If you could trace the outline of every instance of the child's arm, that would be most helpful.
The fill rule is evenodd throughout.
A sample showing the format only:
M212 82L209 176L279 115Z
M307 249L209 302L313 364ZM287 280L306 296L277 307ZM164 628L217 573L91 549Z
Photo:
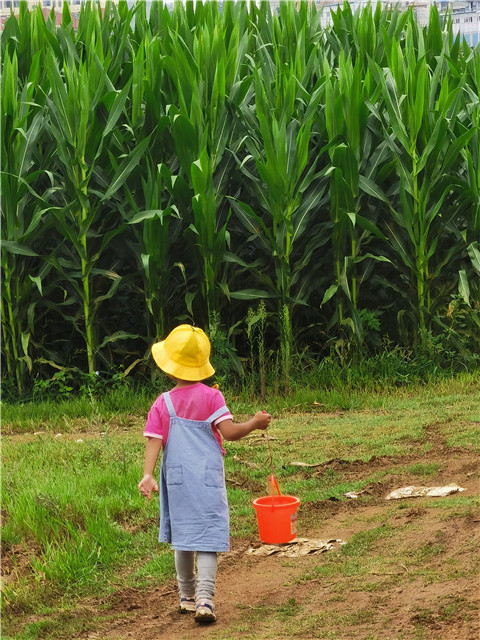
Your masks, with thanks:
M238 440L249 434L251 432L256 429L265 430L268 426L271 419L271 415L265 412L257 412L250 420L244 423L235 423L231 420L225 420L219 423L217 426L224 439L228 441L233 441Z
M154 477L154 472L158 457L162 444L162 439L150 437L147 442L145 452L144 475L138 486L138 488L142 494L150 500L153 489L158 492L159 490L158 484Z

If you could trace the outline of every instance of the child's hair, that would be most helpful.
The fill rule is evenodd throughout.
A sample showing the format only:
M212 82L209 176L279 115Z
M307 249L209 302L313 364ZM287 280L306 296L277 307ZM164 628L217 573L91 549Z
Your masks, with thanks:
M215 372L209 360L211 348L209 339L202 329L187 324L183 324L178 326L162 341L152 345L152 355L158 367L167 374L181 380L192 381L200 381L212 376Z

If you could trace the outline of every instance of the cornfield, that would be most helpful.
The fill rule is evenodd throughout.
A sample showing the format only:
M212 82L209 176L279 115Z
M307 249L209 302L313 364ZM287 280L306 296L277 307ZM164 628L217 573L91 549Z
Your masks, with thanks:
M480 49L471 50L460 36L453 37L451 16L442 19L433 5L427 27L419 25L413 12L371 5L353 12L348 2L334 12L327 27L312 2L281 2L279 13L273 13L268 2L185 2L168 11L162 2L153 2L148 16L145 3L107 5L104 12L93 3L83 4L76 30L66 3L60 24L21 3L19 16L8 19L1 36L1 156L2 276L1 293L3 378L23 394L38 379L63 369L116 371L145 367L149 346L181 321L192 322L223 334L231 353L248 354L247 316L265 304L267 349L280 354L285 377L290 375L292 353L307 348L319 358L333 350L345 359L377 349L386 335L392 344L425 351L437 336L465 354L480 351Z

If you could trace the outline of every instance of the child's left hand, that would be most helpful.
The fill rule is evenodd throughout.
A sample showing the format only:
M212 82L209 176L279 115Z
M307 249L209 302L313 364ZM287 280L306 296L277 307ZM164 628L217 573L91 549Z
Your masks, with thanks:
M253 419L255 424L255 429L265 430L268 426L272 418L272 416L265 411L260 411L255 414Z

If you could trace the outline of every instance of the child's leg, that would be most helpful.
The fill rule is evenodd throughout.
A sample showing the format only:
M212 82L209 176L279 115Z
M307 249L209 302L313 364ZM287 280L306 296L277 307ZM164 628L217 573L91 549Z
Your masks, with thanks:
M195 552L189 551L183 551L175 550L175 564L180 595L181 598L194 598L195 596L196 579L194 566Z
M213 552L199 552L197 554L197 582L196 601L205 603L212 604L215 591L215 581L217 569L217 553Z

